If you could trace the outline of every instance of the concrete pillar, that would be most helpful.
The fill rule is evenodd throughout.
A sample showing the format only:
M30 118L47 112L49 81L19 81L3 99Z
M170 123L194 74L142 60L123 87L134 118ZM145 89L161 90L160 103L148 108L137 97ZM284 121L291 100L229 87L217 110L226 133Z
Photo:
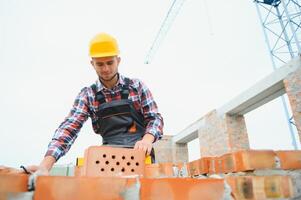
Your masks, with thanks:
M212 156L219 156L223 154L239 150L249 149L249 143L248 138L244 116L240 115L232 116L226 114L220 117L214 109L204 117L205 125L200 128L198 132L200 144L200 149L201 157Z
M172 137L174 136L164 135L161 140L157 141L154 145L154 147L156 158L156 162L160 163L165 162L175 162L173 163L182 162L188 162L188 149L187 144L173 144L172 141Z
M296 71L288 75L284 80L285 89L287 94L292 111L293 116L298 132L300 143L301 141L301 68L299 67Z

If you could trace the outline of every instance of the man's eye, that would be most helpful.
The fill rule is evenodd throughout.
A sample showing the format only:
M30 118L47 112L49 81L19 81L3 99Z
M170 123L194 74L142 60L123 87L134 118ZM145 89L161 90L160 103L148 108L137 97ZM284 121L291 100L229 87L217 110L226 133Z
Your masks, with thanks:
M111 65L115 62L111 61L106 63L108 64L106 65Z

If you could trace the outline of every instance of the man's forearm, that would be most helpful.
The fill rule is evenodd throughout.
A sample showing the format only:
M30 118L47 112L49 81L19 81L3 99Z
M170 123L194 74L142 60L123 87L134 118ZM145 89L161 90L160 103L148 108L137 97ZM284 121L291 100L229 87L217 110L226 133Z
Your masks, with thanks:
M50 171L54 164L55 164L56 160L53 156L45 156L41 163L40 163L39 167L43 169L47 169L45 170Z

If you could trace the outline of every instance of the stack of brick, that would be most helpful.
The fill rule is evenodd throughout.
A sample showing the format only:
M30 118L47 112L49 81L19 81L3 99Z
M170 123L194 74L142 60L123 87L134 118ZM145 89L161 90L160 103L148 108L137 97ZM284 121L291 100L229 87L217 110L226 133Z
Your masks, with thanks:
M150 200L174 199L179 200L186 199L197 200L201 199L208 200L251 200L274 199L301 199L301 170L301 151L293 151L247 150L234 152L217 157L208 157L185 163L173 163L169 162L144 165L143 162L144 155L129 149L111 149L108 147L91 147L86 152L84 166L78 175L73 177L59 176L41 176L37 178L33 199L54 200L58 199L71 200L83 199ZM10 199L7 197L13 193L25 192L27 189L28 176L23 174L13 174L0 171L0 199Z
M283 151L261 150L242 150L216 157L206 157L186 163L167 163L155 164L150 166L146 166L145 171L145 175L152 178L157 177L164 177L169 176L178 177L189 176L187 177L206 179L213 177L218 177L224 180L227 185L230 186L232 192L232 196L236 199L301 199L301 151ZM157 171L153 169L157 167Z

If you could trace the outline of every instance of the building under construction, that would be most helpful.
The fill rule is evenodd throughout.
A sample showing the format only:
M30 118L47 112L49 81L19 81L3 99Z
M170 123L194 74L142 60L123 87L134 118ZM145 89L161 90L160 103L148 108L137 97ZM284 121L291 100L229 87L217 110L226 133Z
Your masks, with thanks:
M81 199L128 200L187 200L249 200L280 199L301 199L301 153L296 144L301 142L301 55L300 27L301 5L298 0L254 0L256 6L273 65L273 72L218 108L212 108L212 111L189 125L185 129L173 136L165 136L154 144L154 149L156 156L156 162L152 164L142 151L111 146L92 146L85 150L84 158L77 158L76 165L54 166L50 176L40 176L8 167L0 167L0 200L77 200ZM295 150L254 150L250 148L244 115L285 94L289 97L287 103L283 98L283 107L290 105L292 117L287 116L291 132L297 131L300 141L293 141ZM146 58L145 62L150 63L154 57L155 53L184 2L179 0L174 1L162 25ZM201 158L192 161L188 161L188 142L199 139ZM278 28L269 28L270 24L276 24Z

